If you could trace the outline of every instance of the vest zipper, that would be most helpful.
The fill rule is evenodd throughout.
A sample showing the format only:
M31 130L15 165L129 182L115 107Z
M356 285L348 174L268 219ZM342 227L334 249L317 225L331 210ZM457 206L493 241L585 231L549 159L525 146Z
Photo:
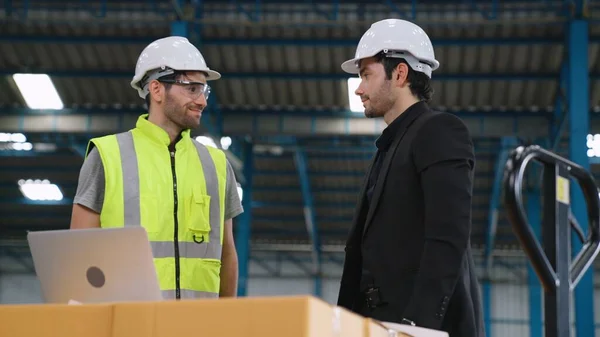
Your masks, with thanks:
M174 248L175 270L176 292L176 299L180 299L180 260L179 262L180 257L178 241L178 220L177 211L178 207L177 188L177 183L175 167L175 152L174 150L170 152L171 162L171 166L173 181L174 208Z

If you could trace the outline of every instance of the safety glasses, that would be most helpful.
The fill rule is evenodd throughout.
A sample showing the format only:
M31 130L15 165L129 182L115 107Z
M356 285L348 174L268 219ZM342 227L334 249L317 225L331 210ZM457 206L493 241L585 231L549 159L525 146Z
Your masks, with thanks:
M202 95L204 95L206 100L208 100L211 90L210 86L208 84L200 82L194 82L182 80L168 79L159 79L160 82L173 84L181 86L184 88L184 91L188 97L195 100Z

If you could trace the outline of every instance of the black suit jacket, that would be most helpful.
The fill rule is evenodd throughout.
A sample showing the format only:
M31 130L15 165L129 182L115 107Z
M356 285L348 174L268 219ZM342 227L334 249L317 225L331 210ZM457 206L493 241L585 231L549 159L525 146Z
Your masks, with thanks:
M434 112L424 103L417 103L403 118L381 167L370 205L367 206L366 193L370 169L361 192L354 220L345 249L346 253L338 301L338 305L375 319L400 323L404 317L422 327L446 331L453 337L484 337L484 331L479 290L470 244L472 191L475 159L473 145L468 129L461 120L453 114ZM361 276L364 270L368 270L375 286L379 288L384 304L374 309L365 308L362 296Z

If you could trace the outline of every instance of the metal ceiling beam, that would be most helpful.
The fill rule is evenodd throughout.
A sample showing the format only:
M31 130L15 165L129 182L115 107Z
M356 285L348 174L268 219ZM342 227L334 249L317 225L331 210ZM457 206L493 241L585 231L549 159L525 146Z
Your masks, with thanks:
M0 115L16 117L63 117L82 116L87 118L91 118L113 116L123 116L137 119L138 116L147 112L143 107L135 107L131 108L119 106L65 108L57 110L43 109L31 109L24 107L11 107L5 106L0 108ZM223 115L246 116L265 116L308 117L339 117L357 119L365 119L364 114L360 112L354 112L344 108L299 108L295 107L291 108L286 107L252 108L222 106L219 113ZM451 112L462 118L477 118L484 117L495 118L530 117L550 117L551 111L546 111L541 109L536 111L530 110L488 109L462 109L460 110L452 110Z
M464 73L456 74L441 73L433 75L434 80L439 81L540 81L544 80L549 81L557 81L560 77L560 73L516 73L512 74L504 73L480 73L466 74ZM130 79L133 75L132 70L100 70L96 71L92 70L54 70L32 69L26 68L22 68L0 69L0 76L11 76L15 73L19 73L24 72L38 74L46 74L51 77L58 78L97 78L104 79L108 78L123 79ZM332 80L347 80L350 76L343 72L335 73L300 73L260 72L222 72L223 79L229 80L234 79L241 80L260 79L283 80L313 80L317 81ZM600 79L600 74L596 73L591 73L590 79L595 80Z
M379 119L368 119L358 115L354 117L330 117L314 115L301 115L295 116L282 111L271 110L260 115L249 111L235 113L234 111L224 112L224 133L231 135L248 135L257 136L280 135L308 136L333 135L379 135L385 127L385 123ZM545 114L535 113L500 113L496 114L484 112L453 112L466 123L474 137L485 136L503 136L507 134L523 137L537 137L546 135L548 129L543 126L548 125L548 119Z
M147 112L142 108L116 108L112 107L100 108L69 108L58 110L35 110L23 108L0 107L0 132L45 133L53 134L64 133L77 136L78 141L70 140L68 144L77 154L83 154L88 140L95 136L124 131L134 127L138 116ZM202 125L192 132L193 136L204 134L220 134L222 122L216 123L207 115L202 121ZM236 173L240 173L241 161L233 152L226 149L225 153ZM240 174L240 181L245 178ZM217 144L219 139L214 139Z
M22 35L0 34L0 43L32 43L41 44L45 43L58 44L125 44L130 45L134 44L147 45L159 37L157 36L64 36L39 34L35 35ZM282 46L313 47L317 46L330 47L350 47L355 48L360 37L355 38L312 39L290 39L276 38L272 39L260 38L219 38L203 37L201 46L220 46L227 45L250 46ZM507 38L477 38L455 39L446 38L432 39L432 43L435 47L450 46L472 46L477 47L481 46L522 45L539 45L562 44L564 39L551 37L545 38L515 37ZM590 43L600 43L600 38L592 38Z
M287 109L283 108L245 109L222 107L221 112L223 116L222 124L224 136L243 136L250 135L258 137L289 136L331 137L348 136L358 136L371 137L380 133L386 125L381 119L367 119L362 114L352 112L346 109ZM34 110L26 108L0 107L0 125L3 132L60 133L80 136L87 139L94 135L98 135L126 130L134 126L138 116L146 111L141 108L132 108L114 107L70 108L59 110ZM540 111L450 111L464 120L474 137L494 137L509 134L530 139L534 137L547 137L550 112ZM203 124L199 129L193 131L194 135L203 133L206 129ZM600 120L600 115L590 111L592 120Z
M287 24L304 20L304 25L310 23L317 24L352 24L347 15L357 16L362 19L360 13L365 11L365 5L370 5L370 12L384 16L395 15L411 20L429 19L431 24L432 19L451 21L458 21L466 25L473 22L493 22L507 17L503 14L530 14L520 20L540 18L540 13L551 14L552 21L556 21L565 16L565 6L556 2L504 0L502 5L496 0L483 8L475 2L457 4L448 10L440 9L435 3L447 5L447 1L414 1L404 4L395 4L390 1L369 1L365 0L343 1L344 6L340 6L340 0L318 6L312 2L291 9L276 7L270 5L292 4L297 5L295 1L249 0L233 0L233 6L214 6L206 7L197 5L209 2L205 0L201 2L192 2L187 8L205 11L209 19L202 24L265 24L273 21L271 13L282 12L291 16L299 14L306 16L293 20L287 19ZM72 21L86 22L85 19L101 19L119 22L127 21L127 14L146 14L148 17L136 18L137 21L149 20L159 18L169 20L183 15L183 10L173 11L171 6L166 7L153 1L144 2L135 6L112 6L112 1L105 0L100 2L100 8L85 3L78 6L73 4L67 7L63 4L44 4L30 8L28 1L15 12L9 2L5 12L10 19L15 14L15 18L23 20L39 18L40 14L45 14L44 20L58 20L57 14L62 14ZM467 17L447 16L439 15L445 12L471 14ZM274 23L286 24L285 18L281 18ZM520 6L506 6L506 3L519 4ZM66 14L75 14L72 19ZM201 21L196 17L190 21ZM429 14L441 16L432 18ZM237 16L224 15L233 13Z
M217 26L229 25L242 26L294 26L303 27L344 26L360 24L365 25L372 23L364 20L365 7L368 3L369 13L375 17L389 17L390 13L400 17L415 21L423 21L429 24L455 24L466 25L497 23L499 19L509 23L516 22L511 18L520 14L519 24L552 24L564 19L564 7L555 2L529 1L517 1L521 8L494 0L484 6L472 1L456 4L451 8L441 8L433 3L421 1L414 1L404 4L396 4L389 1L343 1L340 7L340 0L332 1L328 4L317 4L312 1L301 6L289 7L272 6L268 4L292 4L292 1L278 1L274 3L267 0L253 0L249 3L243 4L247 1L235 0L232 7L220 6L197 6L208 1L193 2L187 7L206 8L206 18L189 18L190 21L197 24ZM77 23L86 25L90 18L104 23L109 22L123 23L132 14L136 16L136 25L172 19L174 15L172 9L153 2L145 6L107 6L104 0L101 7L81 5L76 7L71 6L42 4L42 7L30 8L26 4L18 16L11 17L10 5L6 12L9 19L37 19L47 22L68 21L71 25ZM464 14L459 16L444 14L449 12ZM67 7L71 11L61 16ZM348 17L357 19L348 21ZM272 14L284 14L278 16Z
M281 109L247 110L221 108L223 133L228 136L245 135L261 136L276 135L311 136L338 135L379 135L385 127L385 123L380 119L368 119L360 114L343 109L332 109L319 111L315 109L301 109L289 110ZM80 108L57 110L32 110L24 108L0 107L0 124L4 132L57 132L95 134L113 133L126 130L134 126L138 116L146 111L134 108L105 108ZM530 138L540 136L547 136L548 112L493 111L455 111L454 113L465 121L473 136L502 136L508 134ZM201 132L206 128L202 126L194 134Z
M262 109L250 108L222 107L221 109L224 115L232 115L237 117L248 116L254 116L267 117L271 116L296 117L339 117L355 119L366 119L363 112L355 112L345 108L326 108L322 109L316 108L290 108L286 107L276 108L266 108ZM516 116L521 117L550 117L550 111L540 110L536 111L530 110L489 109L488 109L463 109L459 110L451 110L450 112L462 118L478 118L482 117L495 118L511 118Z

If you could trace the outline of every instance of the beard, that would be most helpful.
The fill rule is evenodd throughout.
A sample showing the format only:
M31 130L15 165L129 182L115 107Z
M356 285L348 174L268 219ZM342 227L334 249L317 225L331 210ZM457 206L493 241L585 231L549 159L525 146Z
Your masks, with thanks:
M191 116L187 114L188 109L187 105L182 106L175 101L171 95L167 95L164 108L164 113L168 120L183 130L196 128L200 125L200 120L194 116Z
M375 118L382 117L389 111L393 108L394 104L394 99L391 92L391 80L385 80L378 90L371 95L367 95L368 100L369 104L364 111L365 117L370 118Z

